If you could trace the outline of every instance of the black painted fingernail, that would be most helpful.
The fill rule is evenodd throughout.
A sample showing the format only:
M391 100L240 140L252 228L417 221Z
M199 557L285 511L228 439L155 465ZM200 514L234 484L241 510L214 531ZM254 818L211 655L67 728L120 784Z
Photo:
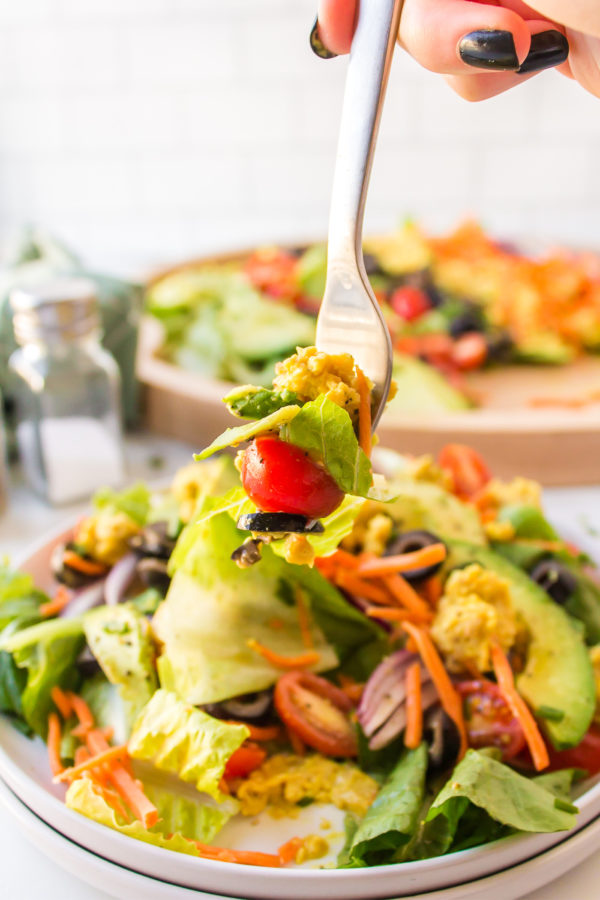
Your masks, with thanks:
M318 19L317 17L310 33L309 40L310 46L315 55L322 59L329 59L334 58L338 55L327 49L327 48L320 39L318 29Z
M529 53L517 71L519 75L539 71L559 65L566 60L569 54L569 44L567 38L557 30L548 30L532 36Z
M515 48L513 36L509 31L487 29L482 29L465 34L458 43L458 50L462 61L469 65L480 68L499 71L506 70L514 70L518 68L519 63Z

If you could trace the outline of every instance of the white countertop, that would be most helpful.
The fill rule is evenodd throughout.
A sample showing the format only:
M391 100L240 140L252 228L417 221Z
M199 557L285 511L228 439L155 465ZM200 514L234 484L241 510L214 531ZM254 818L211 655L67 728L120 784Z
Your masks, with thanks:
M109 896L100 888L92 888L62 870L53 862L44 856L15 829L7 811L0 805L1 867L1 895L8 900L64 900L69 897L78 900L106 900ZM13 478L7 511L0 517L0 556L18 557L32 541L36 541L46 532L58 527L61 522L84 508L84 504L56 509L46 506L30 494L18 479ZM130 479L164 478L190 460L194 449L178 442L138 434L126 442ZM553 519L577 521L600 535L600 487L548 490L546 497L546 508ZM554 883L526 896L527 900L590 900L600 896L600 848L597 854ZM140 896L130 900L144 900Z

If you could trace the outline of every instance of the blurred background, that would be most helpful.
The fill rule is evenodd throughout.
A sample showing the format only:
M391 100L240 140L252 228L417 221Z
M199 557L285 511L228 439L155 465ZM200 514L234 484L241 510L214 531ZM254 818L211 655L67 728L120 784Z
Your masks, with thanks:
M320 61L309 51L308 34L315 16L315 0L22 0L0 3L0 239L4 243L22 222L40 223L97 267L140 276L157 265L210 251L268 241L321 237L325 234L345 65L344 60ZM392 226L407 215L442 230L470 213L499 236L530 235L596 246L600 245L600 108L596 99L554 72L543 73L507 95L473 106L454 96L440 77L429 73L397 51L375 164L367 216L368 230Z

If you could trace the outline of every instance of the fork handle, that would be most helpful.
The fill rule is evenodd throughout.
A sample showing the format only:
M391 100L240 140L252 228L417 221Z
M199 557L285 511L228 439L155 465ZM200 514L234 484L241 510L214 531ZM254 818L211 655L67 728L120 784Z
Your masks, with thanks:
M356 31L353 39L346 79L330 210L328 246L329 261L328 272L358 271L366 280L362 252L362 230L367 190L383 103L400 17L403 0L360 0Z

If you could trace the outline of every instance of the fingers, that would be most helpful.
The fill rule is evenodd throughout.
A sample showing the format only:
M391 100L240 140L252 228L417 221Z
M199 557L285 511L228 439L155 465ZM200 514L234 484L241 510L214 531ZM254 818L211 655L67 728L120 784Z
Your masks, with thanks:
M318 27L319 37L324 46L335 55L348 54L350 50L358 7L358 0L319 0L318 9Z
M577 0L577 2L565 2L565 0L528 0L528 5L541 15L562 25L592 36L600 37L600 5L597 0Z

